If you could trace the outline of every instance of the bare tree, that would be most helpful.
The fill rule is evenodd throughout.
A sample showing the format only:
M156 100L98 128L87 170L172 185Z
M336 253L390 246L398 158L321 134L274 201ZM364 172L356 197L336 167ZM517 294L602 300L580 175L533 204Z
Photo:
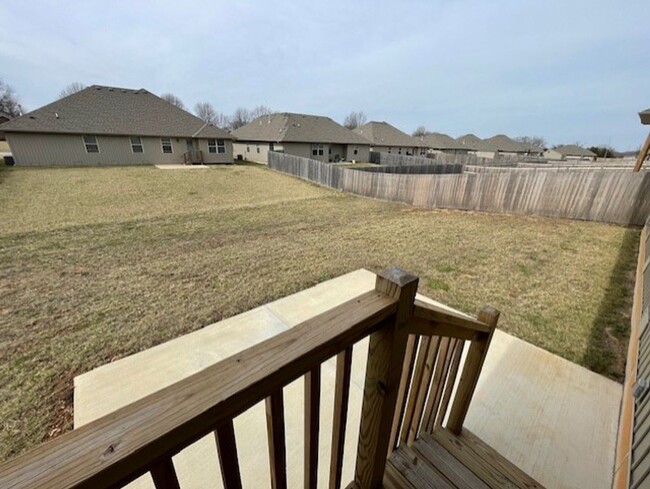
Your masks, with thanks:
M161 98L181 109L185 109L185 105L184 104L179 97L171 93L165 93L160 96L160 98Z
M0 112L3 112L12 117L17 117L23 114L24 110L21 104L20 104L13 88L0 79Z
M215 124L215 121L217 113L213 107L209 102L200 102L195 105L194 110L197 116L204 121L211 124Z
M246 108L238 107L230 118L230 129L234 130L247 124L252 120L251 116L251 112Z
M214 121L212 124L220 128L229 128L230 126L230 118L226 115L220 112L216 112L215 115Z
M429 133L428 132L425 126L421 125L419 126L418 126L412 134L413 137L422 137L427 135Z
M546 148L547 146L547 141L543 137L537 136L523 136L515 138L516 141L531 147Z
M273 111L268 107L264 105L257 105L250 113L250 119L253 120L259 117L273 113Z
M354 129L363 125L367 122L367 118L364 112L362 111L357 112L353 111L344 119L343 125L349 129Z
M63 98L78 92L84 89L85 85L79 82L73 82L66 86L59 94L59 99Z

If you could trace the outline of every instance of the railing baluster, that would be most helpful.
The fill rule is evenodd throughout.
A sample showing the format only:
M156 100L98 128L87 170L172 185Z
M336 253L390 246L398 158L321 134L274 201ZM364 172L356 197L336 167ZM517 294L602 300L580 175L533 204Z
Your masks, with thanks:
M452 358L444 394L442 400L436 419L435 418L433 429L441 427L445 417L449 404L458 372L464 344L464 341L460 339L456 339L452 354Z
M180 489L179 483L177 477L171 458L166 458L155 465L151 468L150 472L156 489Z
M400 382L396 408L392 426L389 448L389 457L398 444L400 430L400 426L406 426L406 417L407 401L409 398L409 389L416 359L416 353L420 337L416 335L409 335L407 343L402 375Z
M420 339L418 352L410 390L411 390L408 400L408 403L405 411L402 429L400 433L400 443L405 443L407 439L407 435L413 418L415 403L417 396L417 392L420 388L422 380L422 376L424 371L424 357L429 348L432 338L429 336L422 336Z
M286 444L284 418L283 393L281 388L266 399L267 432L268 436L269 454L271 477L271 483L272 489L286 489L287 485L286 466Z
M352 355L353 349L350 347L337 355L336 364L336 376L334 406L331 453L330 474L329 489L339 489L341 485L342 469L347 419Z
M476 318L491 327L490 333L482 333L477 340L472 342L469 349L453 403L451 409L447 425L447 428L455 434L460 434L473 394L475 390L482 367L500 314L499 311L490 307L483 307Z
M223 424L216 429L215 434L222 478L225 489L242 489L241 479L233 421L231 420Z
M407 325L414 312L414 302L418 284L418 278L395 268L378 273L375 289L397 299L397 309L393 323L384 326L370 336L368 357L364 390L355 476L355 480L362 489L373 489L381 486L389 448L391 435L408 336Z
M434 365L441 343L441 337L433 337L430 341L426 350L422 352L421 359L422 368L420 380L416 387L417 391L414 397L413 410L413 414L409 424L404 433L404 439L409 446L412 445L419 435L419 430L422 423L425 404L429 392L434 370Z
M321 366L319 365L305 375L305 396L304 431L304 485L305 489L316 489L318 473L320 404Z
M427 432L431 432L441 401L444 383L451 359L450 358L450 344L451 338L446 337L441 339L439 351L432 383L430 389L429 396L423 420L421 431Z

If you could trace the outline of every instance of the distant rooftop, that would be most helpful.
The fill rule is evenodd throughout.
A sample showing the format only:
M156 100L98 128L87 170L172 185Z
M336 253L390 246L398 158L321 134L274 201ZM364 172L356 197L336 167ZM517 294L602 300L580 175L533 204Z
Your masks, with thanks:
M587 149L581 147L577 145L563 145L552 149L562 155L569 156L575 156L596 157L597 155L591 151Z
M461 144L461 148L473 151L496 151L497 147L493 144L485 141L479 138L473 134L466 134L455 139Z
M463 145L458 141L451 137L446 134L440 133L430 133L423 137L423 141L428 148L437 149L463 149Z
M3 124L2 129L7 132L57 133L80 134L153 136L182 137L204 137L233 139L227 131L206 123L190 113L173 105L150 92L144 89L132 89L94 85Z
M375 146L418 147L426 147L422 139L413 137L405 133L384 121L371 121L353 130L354 132L364 137L372 142Z
M294 142L371 145L370 141L337 123L328 117L284 112L261 116L249 123L233 131L234 136L243 141Z

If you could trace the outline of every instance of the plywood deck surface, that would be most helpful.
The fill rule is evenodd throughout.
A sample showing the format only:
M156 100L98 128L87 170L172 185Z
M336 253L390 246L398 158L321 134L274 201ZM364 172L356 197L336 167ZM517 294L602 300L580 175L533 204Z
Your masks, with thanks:
M547 488L611 488L619 405L622 391L620 385L500 331L496 331L466 424L471 431ZM200 330L75 377L74 402L74 424L80 426L173 383L239 351L286 330L299 323L374 287L375 275L365 270L357 270L298 293L206 327ZM270 487L264 409L260 403L237 418L235 424L244 487ZM183 488L221 487L214 437L208 436L174 457L174 462ZM302 487L303 467L303 381L299 380L284 388L288 454L287 459L289 487ZM354 348L343 482L352 481L367 351L366 339ZM321 423L319 479L323 485L328 475L335 368L334 359L322 367ZM134 482L133 487L153 487L149 475Z

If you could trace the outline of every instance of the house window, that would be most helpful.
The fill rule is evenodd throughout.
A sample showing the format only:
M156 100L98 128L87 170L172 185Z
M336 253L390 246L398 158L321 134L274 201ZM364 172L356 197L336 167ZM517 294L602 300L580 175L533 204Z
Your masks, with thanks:
M323 156L324 154L324 145L322 144L312 144L312 155L315 156Z
M246 151L246 152L250 152L250 148L247 144Z
M162 152L165 154L169 154L173 153L172 143L171 142L171 138L161 138L161 140Z
M353 150L353 154L356 155L358 154L358 147L355 146Z
M402 148L399 148L398 150L398 154L400 154L400 156L402 152Z
M140 137L131 137L130 140L132 151L134 153L143 153L143 146L142 141Z
M389 153L391 153L392 149L392 147L389 147L388 152Z
M256 151L259 155L260 152L260 148L258 143L256 146Z
M218 153L220 154L225 153L225 145L224 140L218 139L208 139L208 152L211 153Z
M83 135L83 140L85 147L86 152L89 153L98 153L100 152L98 144L95 136L91 135L85 135L84 137Z

